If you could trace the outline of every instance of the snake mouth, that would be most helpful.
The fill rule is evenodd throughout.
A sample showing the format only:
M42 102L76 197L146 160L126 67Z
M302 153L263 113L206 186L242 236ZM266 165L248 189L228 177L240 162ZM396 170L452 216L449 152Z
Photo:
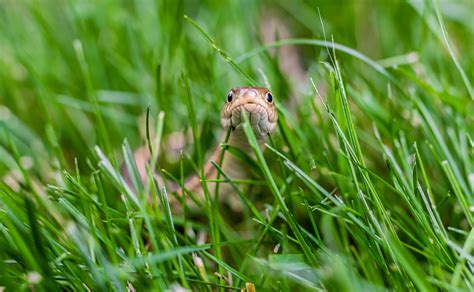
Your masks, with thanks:
M258 103L254 102L248 102L244 104L239 104L230 109L228 117L222 117L222 123L225 127L229 127L234 131L241 128L244 122L243 113L247 114L250 124L254 132L258 136L265 136L272 132L274 126L274 122L270 122L268 109L264 106Z

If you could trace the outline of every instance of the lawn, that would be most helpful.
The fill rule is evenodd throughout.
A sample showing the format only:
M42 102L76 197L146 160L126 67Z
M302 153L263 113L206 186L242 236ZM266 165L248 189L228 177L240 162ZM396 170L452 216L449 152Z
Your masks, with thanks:
M474 104L474 1L461 1L339 1L279 0L269 1L77 0L0 0L0 291L109 290L127 291L236 290L244 289L293 291L310 290L350 291L407 290L434 291L474 291ZM263 148L256 147L253 131L245 131L253 150L245 156L218 142L223 133L219 114L230 88L238 86L264 86L272 90L279 117L277 128ZM171 181L181 183L189 176L199 176L204 189L217 181L207 181L203 169L215 147L248 163L253 179L229 182L222 172L220 183L232 184L234 191L228 194L241 207L234 208L208 192L198 206L187 206L181 196L170 191ZM133 152L140 147L152 148L153 158L147 165L146 181L134 180L135 188L125 182L124 169L137 178Z

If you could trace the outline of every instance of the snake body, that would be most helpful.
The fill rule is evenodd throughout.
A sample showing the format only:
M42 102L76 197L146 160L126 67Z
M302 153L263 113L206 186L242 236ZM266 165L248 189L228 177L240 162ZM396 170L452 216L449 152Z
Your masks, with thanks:
M274 131L277 121L277 114L274 104L273 96L267 88L259 87L237 87L230 90L226 97L226 101L222 108L220 117L222 126L226 130L230 128L231 132L227 142L227 144L247 154L253 153L243 129L243 111L248 115L250 124L260 145L264 143L269 135ZM224 173L231 179L244 179L248 177L247 165L238 157L231 155L226 155L221 166ZM184 184L186 189L196 192L200 191L201 185L199 177L193 177ZM215 167L209 161L205 167L206 179L213 179L217 178L217 172ZM227 195L231 192L231 186L227 184L221 184L219 191L220 194ZM218 161L222 150L218 147L214 151L209 160ZM212 184L210 189L214 190ZM224 137L220 140L224 142Z
M269 135L274 131L277 121L277 113L274 104L274 99L271 93L267 88L259 87L236 87L231 89L228 93L220 114L221 123L225 130L230 129L230 136L228 137L227 144L251 156L252 150L243 129L243 113L245 112L248 116L249 121L255 135L260 145L263 145ZM223 160L221 167L225 175L231 179L245 179L249 177L247 166L240 158L226 154ZM185 191L173 184L171 190L176 192L181 195L190 192L196 194L201 198L203 194L201 179L199 176L195 175L186 179L184 186ZM204 167L205 178L209 180L218 178L218 173L216 169L210 162L211 160L218 162L222 152L221 147L216 147ZM225 200L235 200L235 197L229 196L232 192L232 188L229 184L221 183L219 187L219 197ZM146 180L144 168L145 163L139 163L143 160L143 149L135 152L135 157L138 166L139 172L143 174L141 179ZM215 188L215 184L209 183L209 193L214 194ZM226 142L223 137L221 141ZM187 199L187 203L192 204Z

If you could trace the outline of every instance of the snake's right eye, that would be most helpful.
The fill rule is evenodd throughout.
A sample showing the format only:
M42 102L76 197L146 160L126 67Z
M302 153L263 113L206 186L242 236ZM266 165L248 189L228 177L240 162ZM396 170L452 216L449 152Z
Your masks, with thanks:
M230 91L227 96L227 102L232 102L234 95L235 94L231 91Z
M273 101L273 97L271 93L269 92L266 93L266 98L267 102L272 103Z

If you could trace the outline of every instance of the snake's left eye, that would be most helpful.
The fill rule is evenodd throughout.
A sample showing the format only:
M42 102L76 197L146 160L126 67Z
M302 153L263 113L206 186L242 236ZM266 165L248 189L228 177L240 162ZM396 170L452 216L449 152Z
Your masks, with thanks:
M232 91L230 91L227 96L227 102L232 102L234 94Z
M272 103L273 101L273 97L271 93L269 92L266 93L266 98L267 102Z

